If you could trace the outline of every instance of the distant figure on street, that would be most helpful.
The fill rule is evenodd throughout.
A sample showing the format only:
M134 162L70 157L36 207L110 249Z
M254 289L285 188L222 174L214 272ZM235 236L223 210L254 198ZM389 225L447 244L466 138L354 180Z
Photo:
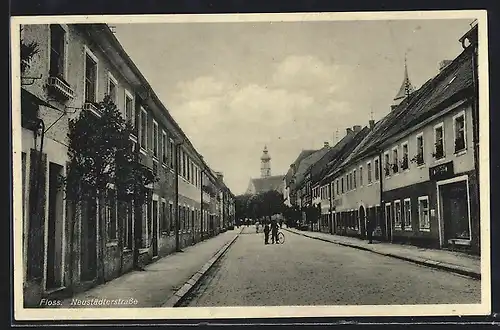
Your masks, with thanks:
M264 227L264 234L265 244L269 244L269 236L270 228L268 223L266 220Z
M276 220L272 220L271 225L271 238L272 244L278 243L278 237L277 239L278 233L278 224Z
M368 244L372 244L373 235L374 227L373 219L370 218L372 217L368 217L367 220L367 232Z
M258 221L255 223L256 229L256 233L260 232L259 231L260 224Z

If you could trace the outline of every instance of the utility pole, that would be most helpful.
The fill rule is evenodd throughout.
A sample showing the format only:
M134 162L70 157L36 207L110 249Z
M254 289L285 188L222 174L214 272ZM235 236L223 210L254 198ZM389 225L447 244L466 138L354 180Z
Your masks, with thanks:
M141 244L141 230L142 210L141 208L142 204L138 196L140 192L138 185L137 178L135 178L134 183L134 196L133 200L134 210L134 229L133 258L133 268L137 270L142 270L139 264L139 248ZM135 143L134 154L134 166L139 167L139 143Z
M175 222L175 240L176 252L182 252L180 245L179 232L180 228L179 219L180 214L179 213L179 184L178 180L179 172L178 174L179 160L179 153L181 142L176 141L174 145L175 150L174 151L174 188L175 192L174 199L174 204L176 217Z

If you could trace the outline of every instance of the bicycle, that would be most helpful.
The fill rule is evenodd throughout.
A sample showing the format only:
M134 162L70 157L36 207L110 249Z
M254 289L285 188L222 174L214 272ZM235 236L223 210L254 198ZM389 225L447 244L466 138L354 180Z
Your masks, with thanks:
M277 238L278 239L277 242L279 244L284 244L285 240L285 236L283 232L282 231L278 231Z

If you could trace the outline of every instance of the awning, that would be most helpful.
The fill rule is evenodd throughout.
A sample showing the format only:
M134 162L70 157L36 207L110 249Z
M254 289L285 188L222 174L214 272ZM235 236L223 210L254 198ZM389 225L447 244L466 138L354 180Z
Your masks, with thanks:
M21 100L23 101L27 101L31 103L36 105L48 107L59 111L61 110L53 106L47 102L41 99L37 96L28 91L23 88L21 88Z

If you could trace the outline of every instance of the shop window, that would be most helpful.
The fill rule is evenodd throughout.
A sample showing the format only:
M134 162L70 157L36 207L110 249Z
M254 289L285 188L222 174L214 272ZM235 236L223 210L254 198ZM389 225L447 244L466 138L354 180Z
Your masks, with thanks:
M419 223L419 226L420 230L426 231L430 230L429 208L429 205L428 196L423 196L418 198Z

